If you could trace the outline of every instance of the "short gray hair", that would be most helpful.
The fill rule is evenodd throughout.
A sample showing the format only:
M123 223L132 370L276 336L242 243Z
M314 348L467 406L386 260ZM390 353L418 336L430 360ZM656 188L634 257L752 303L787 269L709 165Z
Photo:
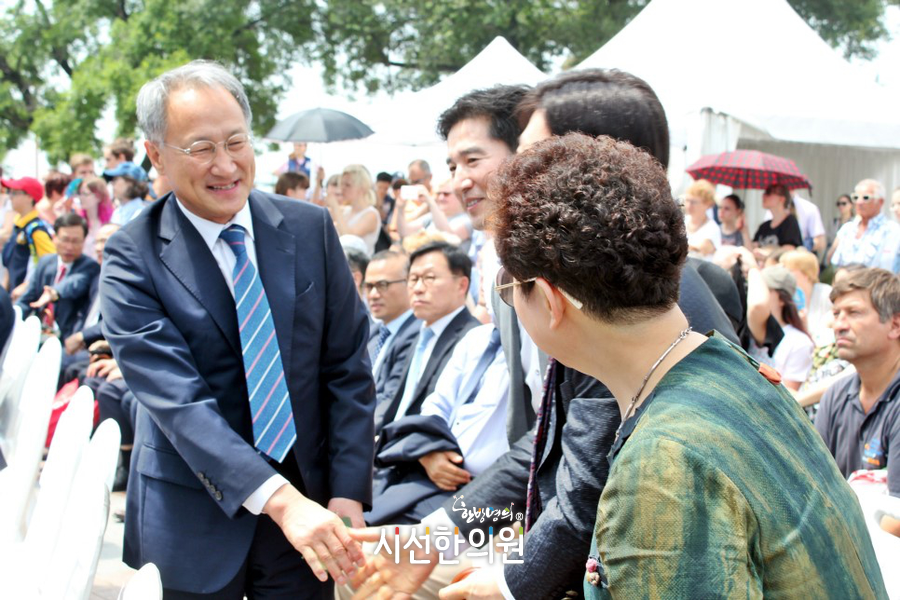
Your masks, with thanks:
M885 190L884 186L880 181L873 179L864 179L857 184L856 188L863 187L867 187L872 189L872 193L876 198L883 199L885 198Z
M187 64L164 73L143 85L138 94L136 102L138 123L146 138L150 141L160 143L164 141L167 124L167 104L170 92L183 88L194 88L201 87L210 88L221 87L230 93L239 104L249 128L252 118L252 113L246 93L241 83L219 63L207 60L195 60Z

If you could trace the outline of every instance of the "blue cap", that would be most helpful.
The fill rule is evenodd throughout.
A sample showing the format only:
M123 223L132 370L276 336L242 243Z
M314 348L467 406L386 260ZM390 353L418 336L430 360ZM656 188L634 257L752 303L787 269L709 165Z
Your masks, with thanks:
M131 178L138 181L147 181L148 177L143 168L130 161L122 162L116 167L112 169L103 170L103 177L110 180L116 177L123 176Z

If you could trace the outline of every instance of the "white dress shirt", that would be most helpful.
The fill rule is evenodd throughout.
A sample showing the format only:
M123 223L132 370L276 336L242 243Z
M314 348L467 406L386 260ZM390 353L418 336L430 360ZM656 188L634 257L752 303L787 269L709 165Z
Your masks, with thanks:
M177 206L193 225L209 248L220 269L233 297L234 293L232 278L233 270L236 263L236 257L234 253L224 240L219 237L222 231L232 225L239 225L245 229L245 245L248 258L253 265L257 267L257 260L255 250L253 225L249 202L227 223L221 224L201 218L190 211L176 198ZM276 473L255 490L242 504L251 514L260 514L272 495L289 481L281 475Z
M380 369L384 362L385 358L396 339L399 329L412 315L412 309L408 310L393 320L386 324L381 325L388 329L389 334L382 346L377 357L374 358L373 367L373 374L377 377Z
M477 476L509 450L506 428L506 408L508 401L509 375L503 350L498 348L494 358L483 375L481 387L471 403L459 405L467 400L459 396L489 345L492 332L496 328L492 323L471 329L457 344L449 360L439 377L434 392L425 399L421 411L421 415L437 415L445 420L458 443L464 460L462 468Z
M461 311L465 309L464 305L444 316L438 319L428 327L424 327L420 330L419 337L416 342L418 345L418 340L426 329L430 329L434 334L425 346L419 366L420 370L420 375L415 382L416 387L417 386L426 367L433 351L437 341L449 324ZM404 387L404 392L394 420L399 419L406 415L413 398L413 394L406 394L406 387L412 383L408 373Z

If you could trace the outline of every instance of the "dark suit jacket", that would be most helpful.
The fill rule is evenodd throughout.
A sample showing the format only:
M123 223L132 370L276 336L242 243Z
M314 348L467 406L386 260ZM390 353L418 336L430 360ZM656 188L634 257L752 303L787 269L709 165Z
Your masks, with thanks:
M58 263L58 258L56 254L41 257L31 277L29 287L16 303L22 308L23 318L29 316L34 310L28 305L42 296L44 285L54 287L61 298L54 303L54 315L63 340L73 333L80 330L90 304L90 289L92 284L98 277L100 270L99 264L88 256L83 255L74 261L69 271L58 285L54 285Z
M413 399L405 414L414 415L419 414L421 406L425 399L434 389L439 376L449 359L456 344L469 330L481 323L464 307L463 310L453 318L438 338L428 361L417 384ZM394 420L402 398L414 351L410 349L404 365L402 375L393 398L390 403L386 403L384 411L377 410L375 417L376 432L380 430L384 425Z
M101 327L102 323L102 312L97 323L81 329L84 339L84 344L88 347L96 341L103 339L103 335ZM99 286L100 278L98 277L92 285L89 296L90 298L85 314L86 318L95 300L99 302Z
M405 371L410 355L414 350L414 345L421 328L422 322L413 315L410 315L397 331L395 339L387 351L378 373L375 374L376 400L376 415L384 413L396 395L399 386L404 379Z
M197 593L216 592L232 579L248 554L258 519L241 504L276 471L252 446L252 429L235 303L211 251L169 194L146 209L107 242L100 291L103 328L130 388L140 403L128 490L124 559L135 568L152 561L159 567L166 587ZM270 305L297 430L297 440L286 461L295 461L300 480L293 481L307 496L323 505L334 496L371 503L373 383L366 348L368 321L328 212L311 204L285 200L253 190L249 198L259 272Z

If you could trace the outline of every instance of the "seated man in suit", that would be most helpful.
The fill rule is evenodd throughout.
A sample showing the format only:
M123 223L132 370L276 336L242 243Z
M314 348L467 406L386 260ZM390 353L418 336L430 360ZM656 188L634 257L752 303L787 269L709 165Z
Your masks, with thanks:
M66 382L76 378L83 381L90 359L88 350L92 349L93 345L104 340L101 325L99 286L100 277L94 280L89 291L90 303L81 329L64 339L63 376L61 381ZM95 236L94 247L97 257L97 262L102 265L103 253L106 242L121 226L108 222L100 228ZM97 386L88 384L96 394Z
M398 252L386 250L375 254L366 269L364 286L371 316L381 321L373 331L369 343L369 352L375 380L377 406L394 398L412 345L418 334L421 324L410 308L407 284L409 261L407 256Z
M457 247L445 242L434 242L421 247L411 254L407 288L414 315L422 321L422 327L405 364L400 383L393 398L382 406L377 407L375 416L376 434L385 425L406 415L418 414L425 398L431 393L455 346L467 331L479 324L465 306L471 271L471 262L467 255ZM395 346L391 351L394 360L400 349Z
M59 337L64 340L80 329L91 301L90 291L101 270L97 262L82 253L88 226L82 217L74 213L68 213L59 217L54 224L56 253L42 257L30 279L29 287L17 302L25 318L36 310L43 311L46 329L52 329L54 321L58 327Z

